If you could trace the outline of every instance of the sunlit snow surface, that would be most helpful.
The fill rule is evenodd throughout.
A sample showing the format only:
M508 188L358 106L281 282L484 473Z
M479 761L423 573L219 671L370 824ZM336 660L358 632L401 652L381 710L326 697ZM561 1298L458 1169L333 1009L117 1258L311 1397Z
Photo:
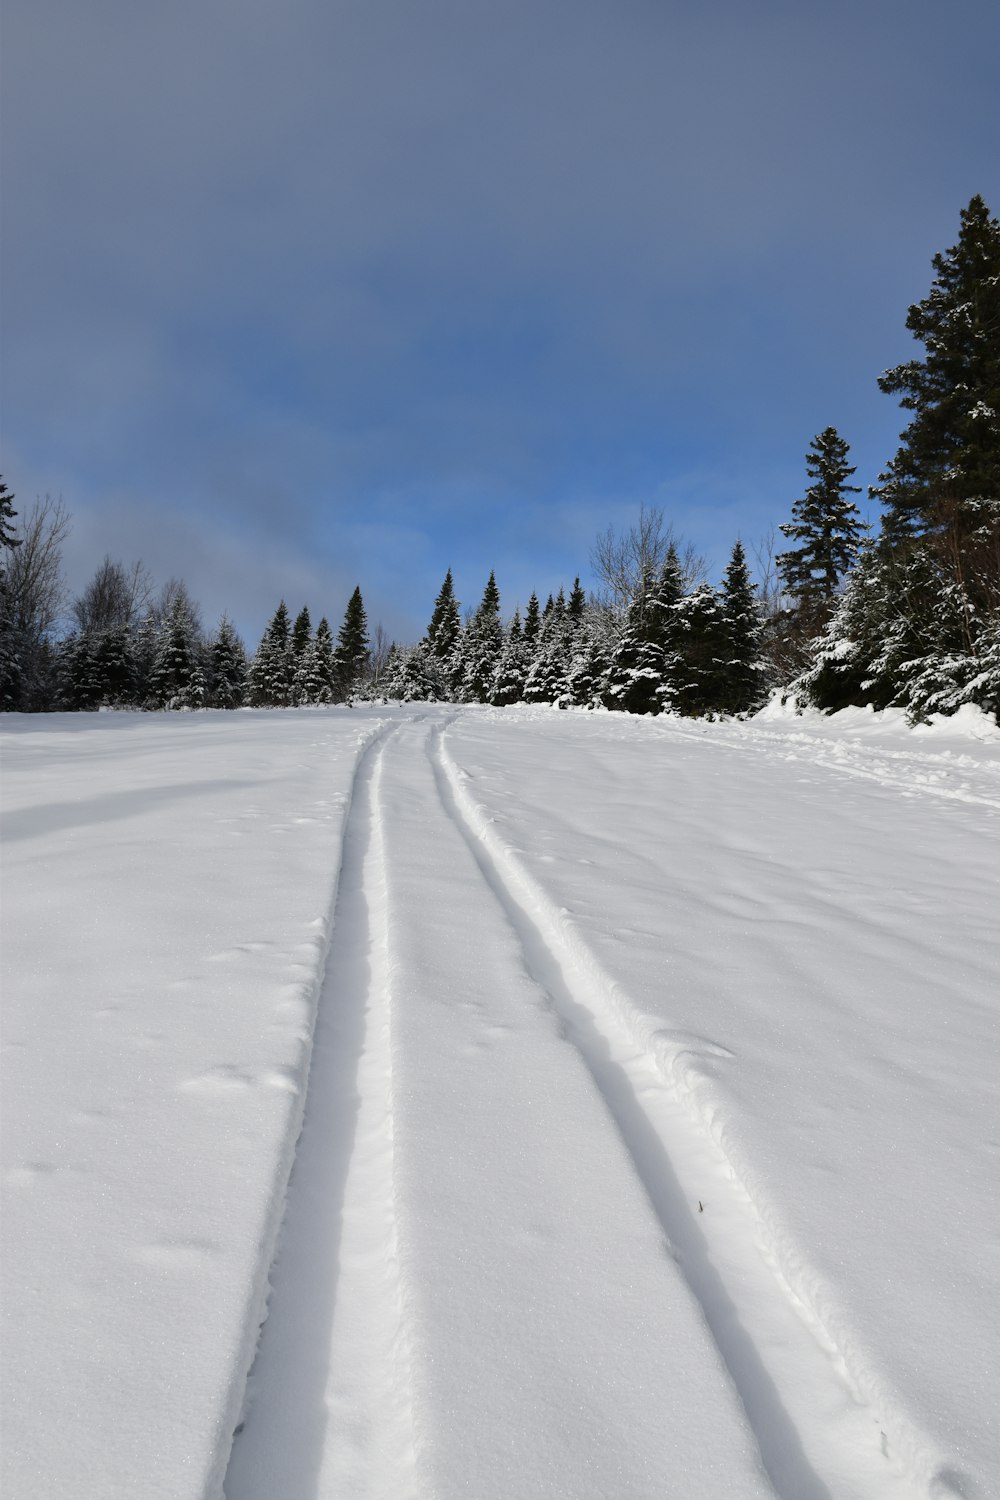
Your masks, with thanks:
M1000 731L972 713L917 731L892 716L795 717L778 708L743 726L528 710L371 709L292 712L3 718L3 1493L12 1497L218 1497L239 1500L662 1497L881 1500L999 1495L1000 1122Z

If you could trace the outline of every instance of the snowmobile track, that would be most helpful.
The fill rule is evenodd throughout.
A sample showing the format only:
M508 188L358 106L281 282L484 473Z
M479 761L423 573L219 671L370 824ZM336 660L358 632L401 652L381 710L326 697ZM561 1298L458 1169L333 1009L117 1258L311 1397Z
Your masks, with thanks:
M269 1494L288 1500L310 1500L327 1493L407 1500L415 1493L409 1348L402 1307L393 1168L392 1004L387 881L379 792L385 748L395 729L378 734L359 757L344 834L330 946L322 980L307 1097L271 1279L272 1293L248 1387L245 1422L236 1435L224 1488L227 1500Z
M895 1396L830 1330L809 1293L809 1273L773 1219L756 1205L706 1121L699 1117L685 1082L697 1077L698 1057L721 1052L709 1042L667 1034L652 1024L602 970L565 913L556 907L498 835L488 814L472 797L463 774L445 747L442 728L430 729L428 751L443 807L462 833L482 875L520 941L528 971L543 990L602 1096L663 1230L669 1248L696 1302L753 1429L770 1483L780 1500L915 1500L916 1496L958 1497L965 1493L932 1445L915 1428Z

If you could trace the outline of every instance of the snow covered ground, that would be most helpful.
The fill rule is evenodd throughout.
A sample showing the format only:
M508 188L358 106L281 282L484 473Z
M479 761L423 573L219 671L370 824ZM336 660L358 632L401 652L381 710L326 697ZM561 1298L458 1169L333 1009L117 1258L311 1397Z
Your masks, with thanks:
M17 1500L136 1496L246 1500L658 1497L883 1500L1000 1495L1000 1225L996 1189L1000 1140L1000 731L972 714L916 732L892 716L793 717L783 710L734 726L544 711L412 707L280 713L62 716L3 719L3 1494Z

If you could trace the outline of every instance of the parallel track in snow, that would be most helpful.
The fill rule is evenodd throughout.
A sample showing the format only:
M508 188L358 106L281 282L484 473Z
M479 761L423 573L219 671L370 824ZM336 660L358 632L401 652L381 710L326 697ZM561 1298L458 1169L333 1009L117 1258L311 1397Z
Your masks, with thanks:
M431 723L423 740L433 804L466 846L501 921L514 933L529 977L540 989L593 1081L755 1436L764 1469L777 1500L955 1500L964 1493L897 1399L825 1314L814 1284L774 1217L745 1187L697 1101L698 1083L721 1050L705 1039L672 1035L648 1019L602 970L568 915L554 905L516 855L504 845L445 746L446 727ZM245 1428L235 1440L225 1487L226 1500L326 1500L415 1500L424 1492L414 1434L414 1362L407 1323L396 1193L392 1015L394 976L391 930L391 871L387 869L381 795L387 735L360 757L345 835L332 939L322 987L305 1113L272 1280L273 1293L251 1381Z
M415 1493L410 1360L402 1303L393 1164L392 1000L387 877L379 793L385 749L390 732L370 745L359 760L345 833L332 937L319 1003L305 1112L272 1277L272 1295L249 1385L246 1422L236 1436L224 1488L226 1500L312 1500L324 1495L349 1495L354 1500L410 1500Z
M487 812L470 796L461 771L446 750L441 729L433 728L428 751L442 806L460 830L482 875L520 942L528 971L546 994L606 1104L751 1424L768 1477L779 1500L914 1500L917 1496L958 1497L964 1492L894 1396L831 1329L810 1293L808 1274L791 1272L795 1253L746 1189L711 1129L691 1103L691 1083L698 1077L698 1059L719 1051L700 1038L674 1039L650 1023L600 967L571 924L497 835Z

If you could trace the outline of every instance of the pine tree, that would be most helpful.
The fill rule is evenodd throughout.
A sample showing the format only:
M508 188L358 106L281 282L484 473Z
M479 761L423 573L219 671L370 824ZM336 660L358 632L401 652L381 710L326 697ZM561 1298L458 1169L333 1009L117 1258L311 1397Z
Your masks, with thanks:
M536 593L532 591L526 610L523 628L524 641L529 651L533 648L538 638L541 626L539 601Z
M706 583L699 586L672 607L673 627L676 649L668 680L669 708L686 716L701 716L722 711L724 696L723 666L727 647L727 624L722 601L714 589Z
M293 657L300 660L309 644L312 636L311 623L308 607L304 606L296 618L292 631L290 644Z
M648 571L640 579L625 614L618 639L612 653L602 694L605 706L639 714L655 714L672 704L671 673L674 653L672 647L676 630L674 611L682 591L682 576L676 550L671 545L659 576Z
M336 686L336 674L335 651L331 628L324 615L317 626L314 644L317 671L320 682L319 696L316 701L322 704L333 703Z
M219 709L234 710L242 705L248 669L246 653L243 643L228 617L224 613L210 645L209 659L210 690L208 695L211 706Z
M13 509L12 501L15 497L0 476L0 548L12 549L21 545L21 540L17 535L16 529L11 524L17 514Z
M522 623L519 610L515 609L514 616L504 641L494 675L490 701L497 706L510 706L523 700L528 663Z
M494 574L491 570L480 604L463 638L461 652L462 659L460 691L464 702L489 703L493 691L494 677L500 658L503 642L503 633L500 609L500 597Z
M21 542L12 523L17 514L12 505L14 496L0 477L0 710L11 710L17 707L21 694L22 670L15 632L13 604L10 593L5 566L2 561L2 552L20 546Z
M719 664L718 707L727 714L748 713L761 706L765 697L764 663L762 653L762 624L754 585L751 579L743 545L736 541L723 579L722 598L722 658Z
M579 624L584 616L586 605L586 595L581 585L579 575L574 579L574 585L569 597L567 608L570 616L574 623Z
M995 527L1000 503L1000 223L977 194L962 212L958 243L932 260L935 276L929 296L909 309L906 326L927 351L924 360L913 360L886 371L878 382L883 393L900 395L902 408L914 413L896 455L872 492L887 508L887 533L893 538L910 533L953 532L960 542L990 519Z
M369 641L367 627L367 619L360 588L356 587L348 603L342 625L338 634L338 641L335 653L336 697L338 701L349 701L362 685L369 658Z
M807 475L814 481L792 508L793 521L779 527L784 536L801 543L798 547L781 554L775 560L787 592L795 599L808 620L821 622L843 579L856 558L863 529L860 512L848 497L861 489L847 482L856 469L848 463L849 446L831 425L815 437L806 456Z
M205 694L204 674L200 658L200 645L195 634L194 625L185 599L177 597L172 605L161 640L151 679L151 687L154 698L160 707L171 709L193 709L203 705Z
M543 613L541 628L529 663L523 694L525 702L555 704L568 693L568 674L570 662L571 623L568 618L564 594L561 588L548 613Z
M451 569L449 568L436 600L431 620L426 633L425 641L432 655L442 662L448 661L455 651L461 632L460 604L455 596Z
M289 615L283 599L266 629L248 669L246 692L248 704L257 707L289 707L293 697L294 669L291 653Z

